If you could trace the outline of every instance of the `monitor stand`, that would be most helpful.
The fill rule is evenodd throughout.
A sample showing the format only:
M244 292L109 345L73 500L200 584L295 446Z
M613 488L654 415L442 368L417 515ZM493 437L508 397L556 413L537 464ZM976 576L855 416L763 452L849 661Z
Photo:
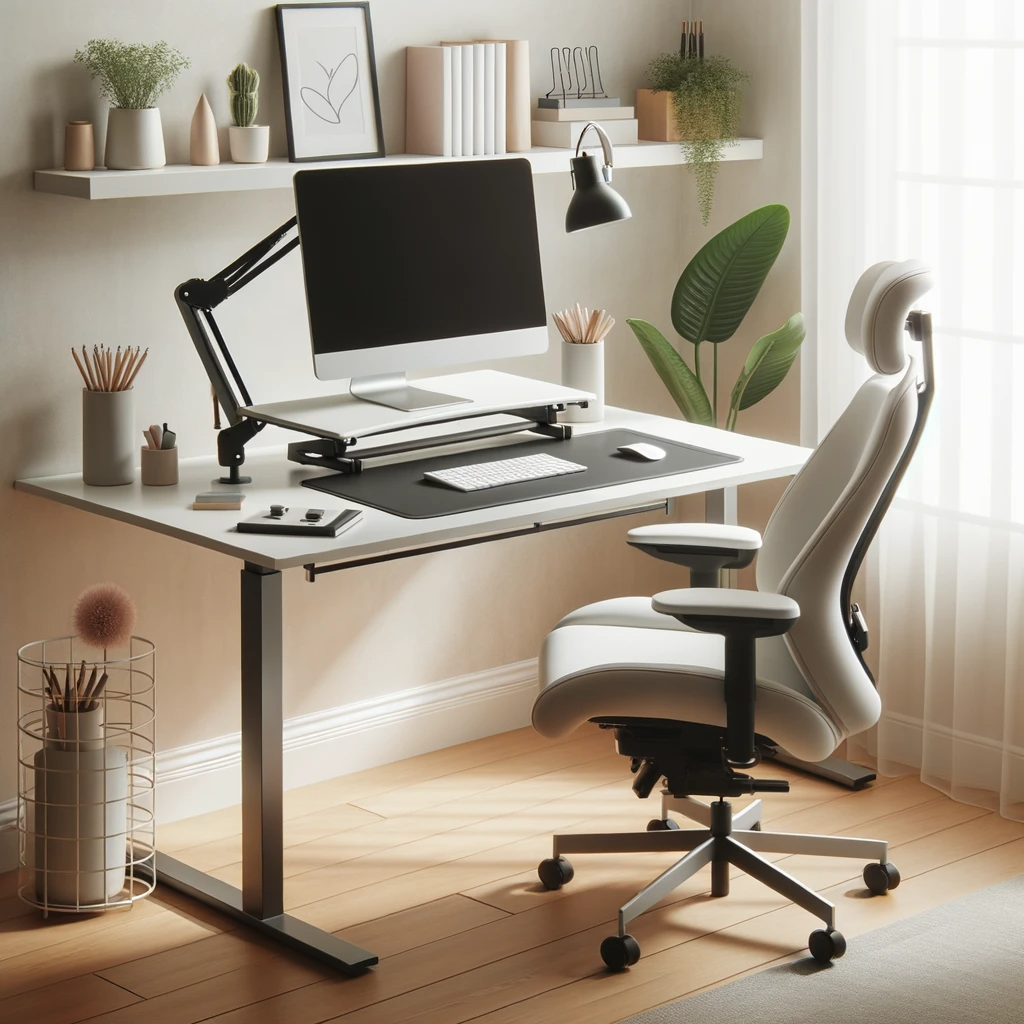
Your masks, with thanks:
M470 404L472 400L413 387L408 384L405 372L386 374L352 378L350 382L350 392L354 398L402 411L412 412L434 408L465 404Z

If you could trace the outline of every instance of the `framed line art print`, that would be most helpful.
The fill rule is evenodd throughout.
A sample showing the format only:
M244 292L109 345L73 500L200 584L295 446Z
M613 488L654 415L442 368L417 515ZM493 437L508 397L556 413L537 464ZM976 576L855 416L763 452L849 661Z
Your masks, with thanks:
M366 1L317 4L278 4L276 10L281 59L289 156L291 162L319 160L384 157L384 142L369 7Z

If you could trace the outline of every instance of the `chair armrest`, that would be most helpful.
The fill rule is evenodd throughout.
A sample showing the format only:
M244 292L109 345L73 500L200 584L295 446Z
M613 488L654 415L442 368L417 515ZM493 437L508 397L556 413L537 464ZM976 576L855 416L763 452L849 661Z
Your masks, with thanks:
M685 624L699 631L752 638L776 635L787 632L799 619L800 611L798 603L783 595L753 591L711 588L692 588L662 592L652 597L652 608L657 612L675 617Z
M761 538L759 532L744 527L704 523L681 523L639 527L628 532L627 543L657 558L686 566L691 570L691 585L695 587L712 587L717 585L717 574L721 569L744 568L753 561L761 545Z
M702 588L676 590L659 593L652 598L652 607L657 612L673 616L695 630L722 635L725 639L724 682L726 709L726 760L734 768L747 768L757 763L755 728L756 664L756 638L784 634L798 621L800 613L799 604L784 595L730 589Z

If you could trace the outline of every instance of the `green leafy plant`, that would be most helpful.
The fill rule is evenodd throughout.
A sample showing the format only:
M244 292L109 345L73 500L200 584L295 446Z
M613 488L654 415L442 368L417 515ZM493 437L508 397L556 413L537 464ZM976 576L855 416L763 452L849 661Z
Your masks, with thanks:
M130 44L108 39L93 39L75 53L74 60L85 65L93 77L100 80L101 93L115 108L142 109L155 106L157 98L172 85L182 70L190 66L190 61L180 52L162 41L152 44Z
M260 81L259 73L243 62L239 62L226 78L230 94L230 105L234 124L239 127L249 127L254 124L258 108L258 89Z
M790 221L789 209L782 205L770 205L751 212L709 240L693 258L680 276L672 297L671 318L678 336L694 345L693 369L659 330L647 321L629 318L628 323L686 420L710 426L718 425L718 346L734 335L755 300L787 237ZM806 334L802 313L795 313L783 326L759 339L752 348L732 390L725 428L734 431L739 413L764 399L782 382L792 365ZM706 342L712 345L713 359L712 391L710 399L702 378L701 347Z
M648 75L653 91L672 93L676 127L681 145L696 182L698 201L703 223L707 225L713 200L718 166L725 146L738 137L741 108L741 86L751 78L748 74L734 67L726 56L712 55L705 58L684 57L677 53L667 53L654 58L649 64Z

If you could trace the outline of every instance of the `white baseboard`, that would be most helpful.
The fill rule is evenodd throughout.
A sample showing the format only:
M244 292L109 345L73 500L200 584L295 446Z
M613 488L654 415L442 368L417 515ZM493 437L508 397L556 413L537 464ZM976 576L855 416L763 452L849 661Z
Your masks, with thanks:
M883 713L878 725L877 745L883 751L886 760L919 769L923 766L926 737L928 745L928 774L937 778L952 780L960 787L1005 794L1008 786L1015 791L1010 798L1024 801L1024 749L995 740L933 723L926 723L920 718L889 711Z
M537 661L533 659L288 720L284 724L284 789L290 789L528 725L537 685ZM156 753L157 790L156 803L158 821L169 822L238 804L241 798L240 733ZM0 802L0 872L17 866L17 799Z
M533 659L288 720L284 724L284 789L290 789L528 725L537 683L537 662ZM157 753L157 820L170 822L241 802L240 733Z

